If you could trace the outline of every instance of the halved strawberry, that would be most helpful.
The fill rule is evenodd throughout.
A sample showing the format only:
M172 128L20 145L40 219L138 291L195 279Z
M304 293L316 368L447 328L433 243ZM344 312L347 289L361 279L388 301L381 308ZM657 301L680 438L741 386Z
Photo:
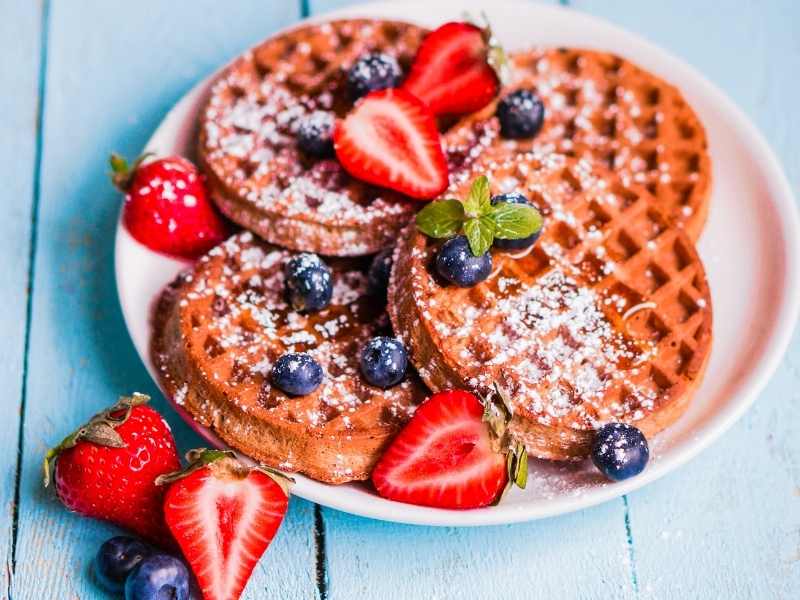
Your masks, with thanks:
M285 487L287 478L270 470L248 467L238 461L231 452L200 449L189 452L190 467L185 471L158 478L158 484L169 484L164 503L164 513L167 524L195 575L205 600L235 600L239 598L256 564L271 542L287 510L288 498Z
M489 31L468 23L451 22L443 25L428 35L420 46L408 76L402 87L426 103L434 115L455 115L476 111L490 102L498 93L500 82L495 69L489 62L495 62L495 55L502 61L502 51L493 42Z
M511 451L505 432L506 415L501 413L491 404L484 405L475 395L464 391L453 390L437 393L420 405L410 421L394 440L373 471L372 481L380 496L407 503L445 508L465 509L486 506L498 499L509 481L509 475L523 488L527 464L524 452L517 444ZM503 452L509 452L509 459Z
M409 93L396 89L387 89L371 93L358 102L348 116L336 124L334 131L334 146L338 160L347 171L355 177L370 183L395 190L413 198L422 199L431 199L442 193L448 184L448 170L435 120L423 103Z

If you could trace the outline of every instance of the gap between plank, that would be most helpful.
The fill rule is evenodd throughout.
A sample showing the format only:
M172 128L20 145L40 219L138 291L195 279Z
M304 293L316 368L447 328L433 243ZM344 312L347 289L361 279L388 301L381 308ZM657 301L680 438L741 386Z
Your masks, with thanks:
M622 498L624 506L624 520L630 568L630 575L634 593L637 598L639 597L639 590L637 573L636 568L634 544L630 518L630 510L627 495L623 495Z
M314 534L316 553L316 579L318 595L319 600L327 600L328 596L328 581L326 551L326 538L325 525L320 504L314 504Z
M40 41L40 60L38 74L38 92L35 131L35 151L32 178L32 201L30 217L30 238L28 258L27 290L21 390L18 432L17 455L12 523L11 560L11 574L7 596L11 598L11 582L16 570L19 512L24 441L24 427L28 387L27 387L35 270L35 262L37 247L37 230L41 185L41 170L43 150L43 133L49 26L50 0L43 0L42 5Z

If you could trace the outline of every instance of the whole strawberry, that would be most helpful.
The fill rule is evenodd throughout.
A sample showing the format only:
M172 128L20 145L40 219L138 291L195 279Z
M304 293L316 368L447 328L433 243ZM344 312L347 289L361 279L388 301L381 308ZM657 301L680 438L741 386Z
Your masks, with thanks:
M121 398L117 404L92 417L90 421L68 436L56 447L48 451L44 461L45 487L49 484L53 469L57 496L68 509L86 516L111 522L131 531L156 544L173 545L163 517L163 489L155 484L156 477L180 469L180 462L169 426L157 411L145 404L150 397L140 394Z
M119 155L111 154L112 182L126 195L122 221L133 237L153 250L185 258L195 258L205 253L227 236L228 228L209 201L202 176L194 165L183 157L173 156L144 162L148 155L140 156L130 167L126 160Z

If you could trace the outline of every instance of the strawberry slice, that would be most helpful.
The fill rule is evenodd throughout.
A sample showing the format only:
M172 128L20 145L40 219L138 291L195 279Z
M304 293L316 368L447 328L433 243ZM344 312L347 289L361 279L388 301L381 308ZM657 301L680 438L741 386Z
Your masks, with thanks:
M205 600L235 600L239 598L256 564L273 539L287 510L288 498L285 486L288 479L276 472L265 469L248 467L238 461L231 452L201 449L191 451L187 457L192 464L186 471L171 474L158 479L158 484L169 484L164 503L164 513L167 524L195 575Z
M395 190L413 198L430 199L442 193L448 185L448 170L435 120L423 103L409 93L396 89L387 89L371 93L359 101L347 117L336 124L333 135L336 154L340 163L353 176L366 182Z
M404 429L400 432L373 470L372 481L379 494L386 498L408 503L435 507L464 509L486 506L492 503L499 497L509 481L509 475L524 488L524 474L520 475L520 461L507 459L501 450L508 444L505 438L505 416L486 408L473 394L464 391L452 390L435 394L420 406Z
M490 52L499 52L498 56L502 57L502 51L489 43L491 36L487 29L482 29L472 24L460 22L451 22L443 25L428 35L420 46L408 76L402 87L426 103L434 115L455 115L476 111L490 102L498 93L500 82L495 69L489 63Z

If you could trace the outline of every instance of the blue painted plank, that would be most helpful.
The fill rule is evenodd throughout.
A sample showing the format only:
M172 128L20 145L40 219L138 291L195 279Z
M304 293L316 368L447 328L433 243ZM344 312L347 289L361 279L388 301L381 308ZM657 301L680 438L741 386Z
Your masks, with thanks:
M41 490L39 464L47 446L59 440L80 421L114 399L120 393L140 390L159 396L129 341L118 307L113 278L113 233L120 199L106 180L106 155L113 149L132 155L139 151L164 114L196 81L252 43L298 18L298 3L265 3L257 0L237 2L236 10L214 1L169 3L152 0L125 5L98 1L54 2L51 8L41 179L41 202L38 229L28 379L29 398L25 418L17 569L12 588L14 600L50 598L104 598L86 573L91 555L115 529L65 513L51 494ZM316 594L312 504L293 499L289 515L267 558L259 565L245 598L308 598ZM155 403L172 424L182 450L201 444L159 397ZM0 39L20 40L17 24Z
M796 598L800 586L798 535L800 520L800 336L796 333L781 368L752 410L715 445L678 472L634 494L629 499L641 598L730 597L767 598ZM800 121L796 101L800 93L800 38L797 32L800 8L795 2L693 2L647 3L628 1L577 0L576 7L607 18L654 41L688 61L725 90L759 126L780 156L796 194L800 191Z
M13 558L15 503L18 455L19 420L22 392L32 202L34 195L33 179L36 162L38 80L41 32L41 9L35 2L14 7L12 0L1 0L0 15L14 14L15 19L0 19L0 53L4 58L4 66L0 71L0 89L5 90L0 96L0 175L4 188L3 217L0 221L0 237L3 241L0 256L0 288L3 292L3 310L0 316L0 380L5 382L5 424L0 430L0 506L3 514L0 520L0 550L4 567L0 576L0 597L6 597L10 586Z
M625 526L625 505L619 500L596 509L542 522L476 529L434 528L401 525L372 521L327 509L323 509L329 590L331 598L365 599L382 597L456 599L465 598L568 598L589 597L632 598L634 594L631 577L632 567ZM312 15L354 3L340 0L311 0Z

